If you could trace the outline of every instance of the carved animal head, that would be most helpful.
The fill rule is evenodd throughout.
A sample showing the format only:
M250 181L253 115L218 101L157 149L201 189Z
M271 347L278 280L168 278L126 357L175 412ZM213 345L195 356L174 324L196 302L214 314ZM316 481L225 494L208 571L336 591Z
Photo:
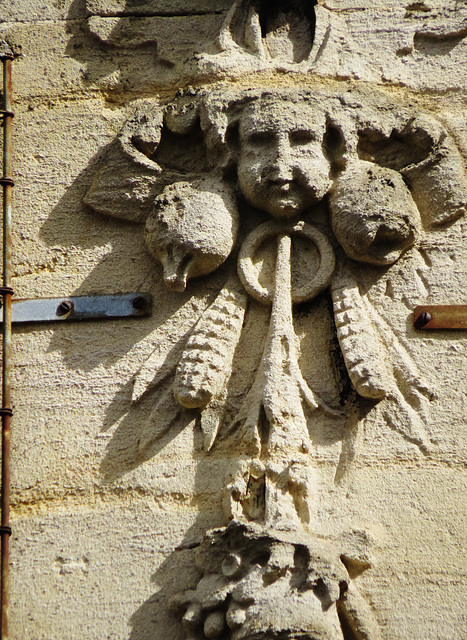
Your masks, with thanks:
M382 265L394 263L404 251L413 245L418 236L421 224L419 212L401 175L393 170L360 160L350 164L344 172L337 178L331 192L330 205L333 230L339 242L349 257L357 261Z

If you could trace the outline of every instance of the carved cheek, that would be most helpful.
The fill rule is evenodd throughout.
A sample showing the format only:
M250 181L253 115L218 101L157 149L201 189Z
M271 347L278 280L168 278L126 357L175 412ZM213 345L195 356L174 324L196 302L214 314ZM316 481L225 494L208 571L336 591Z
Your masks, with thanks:
M301 174L305 176L310 176L323 175L328 176L330 170L330 166L328 160L324 156L320 147L309 147L295 148L291 158L291 162L294 168L298 169Z
M251 166L251 172L259 178L263 178L271 174L281 161L277 153L273 154L270 150L265 150L264 153L259 153L252 159Z
M266 177L269 172L269 166L265 163L255 154L247 154L239 164L238 169L238 178L240 187L245 196L253 195L256 189L260 187L262 182Z
M329 180L330 166L327 160L323 156L319 157L315 154L304 154L294 163L294 169L297 174L297 180L308 192L311 199L310 203L319 201L328 193L333 183Z

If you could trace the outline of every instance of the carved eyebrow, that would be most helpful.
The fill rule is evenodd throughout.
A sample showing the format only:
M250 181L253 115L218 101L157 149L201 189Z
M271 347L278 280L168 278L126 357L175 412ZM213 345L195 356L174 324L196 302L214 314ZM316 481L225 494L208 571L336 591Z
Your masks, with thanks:
M297 144L306 144L310 142L314 141L318 138L316 134L313 130L307 129L300 129L289 132L289 139L292 143Z

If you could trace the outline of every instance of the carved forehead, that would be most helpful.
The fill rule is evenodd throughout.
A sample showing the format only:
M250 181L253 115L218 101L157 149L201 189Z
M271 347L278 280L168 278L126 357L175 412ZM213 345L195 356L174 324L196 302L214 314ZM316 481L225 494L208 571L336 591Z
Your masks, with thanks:
M282 132L280 131L309 130L324 133L326 117L324 110L318 103L302 101L298 102L278 97L277 98L259 99L247 106L242 113L240 120L240 133L242 137L253 131L264 130Z

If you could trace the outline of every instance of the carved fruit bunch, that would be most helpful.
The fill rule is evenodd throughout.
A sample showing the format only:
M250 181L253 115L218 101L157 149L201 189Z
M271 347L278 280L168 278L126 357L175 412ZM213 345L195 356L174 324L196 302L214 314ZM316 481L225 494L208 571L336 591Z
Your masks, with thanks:
M230 637L234 640L246 640L250 638L275 638L277 634L290 634L307 631L311 632L326 629L327 637L338 640L342 638L335 604L340 596L340 584L347 585L348 575L342 563L338 572L322 558L318 559L319 568L313 565L313 561L308 557L306 547L286 543L245 527L245 539L235 552L221 554L218 559L221 566L215 573L205 573L194 591L188 591L172 599L169 607L176 613L183 613L183 623L187 633L187 638L200 640ZM225 532L221 530L212 534L210 542L219 545L219 540ZM285 598L290 606L284 607Z
M379 638L374 618L350 579L346 565L354 563L343 551L335 541L316 540L300 533L265 529L259 524L243 524L233 521L229 527L208 532L196 552L195 561L202 574L196 588L177 595L169 603L170 610L182 616L187 640L223 639L240 640L286 640L315 638L330 640L345 640L339 618L345 618L349 627L359 627L363 637ZM362 551L360 531L357 552L354 539L351 544L361 564L360 572L369 566L366 551Z

